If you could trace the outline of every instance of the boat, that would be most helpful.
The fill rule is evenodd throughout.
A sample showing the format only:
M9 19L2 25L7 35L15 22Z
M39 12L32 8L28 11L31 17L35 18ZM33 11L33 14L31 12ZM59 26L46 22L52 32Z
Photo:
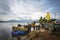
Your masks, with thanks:
M20 35L21 36L26 35L28 32L28 28L25 28L13 26L12 29L12 33L11 31L12 37L16 37Z

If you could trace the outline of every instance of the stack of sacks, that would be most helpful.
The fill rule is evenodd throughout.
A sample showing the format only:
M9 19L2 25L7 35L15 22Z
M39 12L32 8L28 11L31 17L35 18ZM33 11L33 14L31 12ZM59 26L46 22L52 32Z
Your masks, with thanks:
M22 28L18 27L18 30L23 31L28 31L28 28Z
M16 25L15 27L14 25L12 28L12 31L16 31L17 29Z

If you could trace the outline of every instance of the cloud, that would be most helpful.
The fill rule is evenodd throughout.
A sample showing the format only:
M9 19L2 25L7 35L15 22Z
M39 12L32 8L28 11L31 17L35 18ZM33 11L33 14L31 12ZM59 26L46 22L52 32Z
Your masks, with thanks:
M0 0L0 14L4 14L2 15L7 14L8 14L7 11L8 13L10 9L9 6L9 2L6 0Z
M27 1L27 2L20 0L22 1L18 2L17 1L13 3L12 4L11 8L10 6L11 10L10 9L11 13L15 15L16 17L21 17L23 19L37 19L37 17L40 13L41 15L41 13L35 6L38 4L36 3L31 1ZM35 3L36 5L34 5ZM17 18L17 19L18 19L19 18ZM37 15L37 14L38 14L38 15Z
M39 19L40 18L40 16L43 16L44 17L46 12L48 11L51 13L51 15L53 15L52 13L55 12L59 13L59 11L57 11L58 9L56 11L55 8L57 8L57 7L51 4L51 1L49 0L49 1L48 0L0 0L0 20L11 20L11 19L15 19L15 20L22 20L22 19L25 19L28 20L28 19L32 19L32 20ZM59 4L57 3L56 5ZM54 3L53 3L54 4ZM60 9L59 9L60 10ZM55 11L54 10L55 10ZM3 17L4 16L4 17Z

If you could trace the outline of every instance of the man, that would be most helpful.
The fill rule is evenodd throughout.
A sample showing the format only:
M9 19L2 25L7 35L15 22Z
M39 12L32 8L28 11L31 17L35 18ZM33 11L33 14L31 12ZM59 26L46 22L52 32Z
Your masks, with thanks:
M48 11L46 17L48 24L50 21L50 15Z
M34 28L35 31L35 21L31 24L32 28Z
M41 16L39 21L40 25L41 30L42 29L43 21L42 16Z
M36 26L36 30L40 30L40 23L36 23L35 26Z
M31 26L28 22L28 33L32 32L31 31Z
M18 24L18 27L21 27L21 24Z

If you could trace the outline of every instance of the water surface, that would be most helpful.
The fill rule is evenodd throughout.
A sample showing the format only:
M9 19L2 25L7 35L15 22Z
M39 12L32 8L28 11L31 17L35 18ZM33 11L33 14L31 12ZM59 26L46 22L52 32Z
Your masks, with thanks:
M17 26L18 24L22 24L23 25L28 23L23 23L13 22L11 23L0 23L0 40L11 40L11 36L12 26Z

